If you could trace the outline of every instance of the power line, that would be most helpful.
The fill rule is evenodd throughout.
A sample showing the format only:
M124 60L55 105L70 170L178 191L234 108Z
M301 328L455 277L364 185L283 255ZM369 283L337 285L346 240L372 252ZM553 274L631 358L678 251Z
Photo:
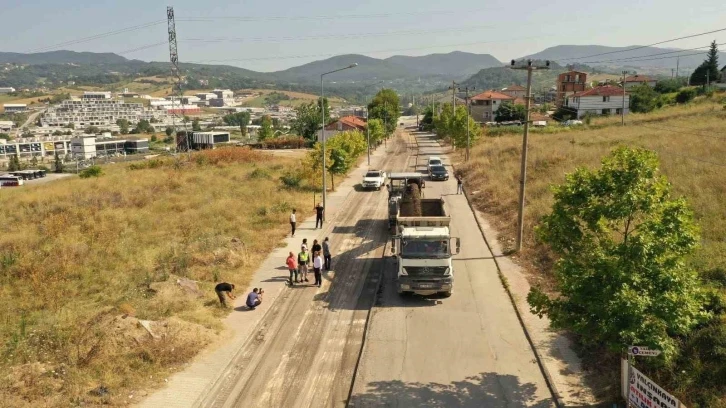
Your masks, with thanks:
M43 52L71 45L87 42L120 34L128 32L147 28L167 22L164 19L150 22L128 27L112 31L101 33L86 37L84 37L44 47L39 48L29 51L29 53Z
M384 36L413 35L433 33L454 32L467 31L479 29L484 29L497 28L496 26L486 25L484 26L474 26L444 29L434 30L414 30L398 31L376 32L365 33L343 34L327 35L300 37L301 36L278 37L223 37L204 39L206 38L190 38L182 39L183 41L200 42L253 42L268 41L272 42L295 41L315 40L326 39L355 38L360 38Z
M598 56L614 54L618 53L627 52L650 47L658 45L681 40L710 34L719 32L726 31L726 28L722 28L716 30L680 37L667 40L661 41L646 45L634 47L629 49L612 51L602 53L594 54L582 57L561 58L560 61L567 60L579 60Z
M143 50L160 46L169 44L168 43L168 41L164 41L160 42L137 47L132 49L125 50L120 52L116 52L116 54L122 55L131 53Z
M254 17L244 16L209 16L185 18L181 18L176 21L193 22L207 22L217 20L231 20L248 22L267 21L283 21L306 20L321 20L344 19L359 19L382 18L401 16L411 16L451 14L459 14L458 10L445 9L447 10L435 10L412 12L382 13L374 14L343 14L333 15L311 16L258 16ZM479 8L466 11L470 14L479 11L491 11L492 9Z
M677 54L688 51L692 51L710 47L710 45L699 47L688 49L683 49L675 51L666 52L646 55L629 57L624 58L607 60L591 61L584 61L581 63L586 64L599 63L624 61L637 60L641 58L645 58L663 55ZM686 55L677 55L669 58L677 58ZM726 44L726 43L720 43L716 46L720 46ZM699 55L703 53L698 53Z

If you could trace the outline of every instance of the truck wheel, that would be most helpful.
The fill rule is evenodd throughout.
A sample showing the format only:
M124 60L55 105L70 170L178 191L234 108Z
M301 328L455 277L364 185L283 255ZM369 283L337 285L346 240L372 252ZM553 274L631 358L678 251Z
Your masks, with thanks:
M448 298L452 296L452 291L449 291L445 292L440 292L440 296L441 295L446 298Z

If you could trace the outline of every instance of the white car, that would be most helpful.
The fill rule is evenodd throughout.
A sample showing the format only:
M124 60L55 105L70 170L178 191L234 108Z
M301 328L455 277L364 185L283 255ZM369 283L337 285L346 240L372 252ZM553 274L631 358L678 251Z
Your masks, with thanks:
M373 189L380 190L385 184L387 176L385 171L379 170L369 170L364 176L361 185L365 189Z
M430 156L428 160L427 168L427 172L430 173L433 166L444 166L443 162L440 157L434 156Z

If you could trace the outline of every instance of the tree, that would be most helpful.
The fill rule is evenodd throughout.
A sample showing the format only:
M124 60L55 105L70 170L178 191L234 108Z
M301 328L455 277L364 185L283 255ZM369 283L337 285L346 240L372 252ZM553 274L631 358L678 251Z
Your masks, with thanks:
M641 84L631 89L630 94L630 111L637 113L648 113L662 106L662 101L658 93L652 88L646 84Z
M258 137L258 141L263 141L273 136L272 121L269 115L266 115L261 118L261 127L259 131Z
M197 132L202 130L201 128L199 119L197 119L195 118L192 122L192 131L193 131Z
M296 113L296 117L291 123L291 131L308 140L316 140L316 133L320 130L322 118L320 107L320 97L317 102L311 102L307 104L302 104L295 108ZM325 122L329 124L330 118L330 111L327 100L325 98L323 103L325 110Z
M400 117L400 112L399 107L400 103L398 95L393 89L383 89L376 94L376 95L368 106L368 112L369 118L378 119L382 120L384 122L387 136L393 133L397 127L398 118Z
M675 98L676 102L680 104L684 104L689 102L695 98L696 94L696 90L692 88L687 88L678 92L678 93Z
M239 126L241 133L243 137L247 135L247 126L250 122L250 112L237 112L223 116L223 122L229 126Z
M167 127L165 130L165 134L170 137L173 134L174 130L172 127Z
M134 128L133 133L154 133L154 129L152 125L146 120L140 120L137 124L135 130Z
M54 172L57 173L63 173L64 168L63 163L58 153L58 151L55 151L54 156Z
M460 105L456 106L456 111L452 111L452 104L443 104L441 113L434 121L434 129L439 137L449 140L454 147L465 147L467 143L467 125L469 129L469 138L472 143L478 139L481 135L481 128L468 114L466 106Z
M671 93L679 91L679 89L685 85L685 84L682 78L674 79L665 79L658 81L654 88L655 91L661 94Z
M662 350L668 359L676 352L676 341L669 336L687 334L706 314L701 311L702 301L696 273L686 265L685 259L697 246L699 238L692 214L683 198L673 198L666 178L658 174L658 160L655 152L621 147L602 160L602 168L598 170L580 168L566 177L565 183L554 188L554 204L551 213L543 217L536 231L538 238L549 245L559 257L554 269L557 297L551 297L536 288L530 291L528 299L532 312L541 316L548 315L554 327L568 329L581 337L584 344L597 346L604 345L614 351L622 351L627 345L640 344Z
M22 169L22 166L17 155L11 155L10 158L8 165L8 171L18 171Z
M526 106L519 104L514 104L510 102L503 102L496 112L496 122L515 121L522 121L526 120Z
M428 106L424 111L424 115L419 124L424 131L432 131L433 129L433 111L432 107Z
M328 165L328 170L331 176L331 184L333 191L335 190L334 183L334 175L340 175L342 176L346 174L350 168L351 162L346 151L340 148L331 149L330 158L330 162Z
M120 129L121 134L125 134L124 135L129 133L129 129L130 123L127 119L118 119L116 122Z
M98 127L94 126L89 126L84 129L84 133L87 134L98 134L100 131Z
M382 141L385 136L385 130L382 121L378 119L369 119L367 124L370 137L370 142L372 146L376 145Z
M720 78L720 74L718 62L718 50L716 41L712 41L706 60L698 67L696 69L691 76L690 83L692 85L705 85L707 81L711 83L718 82Z

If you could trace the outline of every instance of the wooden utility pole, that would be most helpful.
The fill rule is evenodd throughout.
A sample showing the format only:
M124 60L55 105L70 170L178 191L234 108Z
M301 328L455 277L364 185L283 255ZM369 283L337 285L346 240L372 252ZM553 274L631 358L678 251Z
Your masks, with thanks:
M625 124L624 119L626 104L625 105L626 87L626 76L628 72L628 71L624 70L622 71L623 77L622 87L623 93L622 98L621 119L621 125L624 126Z
M525 66L516 66L516 61L512 59L510 69L516 69L527 70L526 110L526 114L523 137L520 176L519 206L518 217L518 226L515 251L521 251L523 238L524 209L525 199L527 160L528 146L528 138L530 122L531 98L531 89L532 71L540 69L549 69L550 62L546 61L546 66L534 66L531 60L528 60Z

